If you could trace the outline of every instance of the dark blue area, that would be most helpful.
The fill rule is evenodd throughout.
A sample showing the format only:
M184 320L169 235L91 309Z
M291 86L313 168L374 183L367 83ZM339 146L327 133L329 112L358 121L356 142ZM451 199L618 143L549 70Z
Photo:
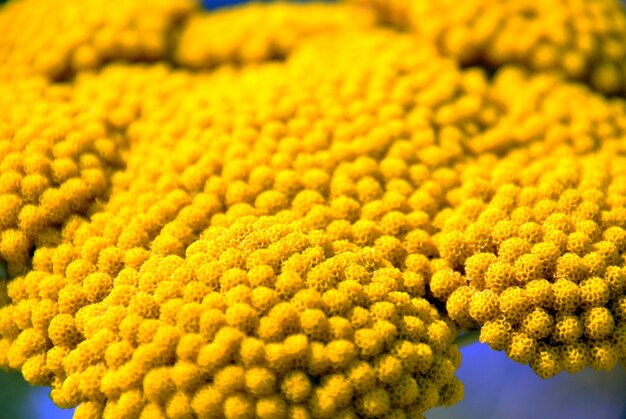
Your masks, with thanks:
M230 6L247 2L247 0L203 0L202 3L204 8L209 9L209 10L223 7Z
M204 8L210 10L221 8L249 2L248 0L200 0ZM313 0L290 0L293 1L302 3L305 2L309 2ZM273 0L255 0L258 2L268 2ZM336 0L316 0L318 1L327 2L331 2Z

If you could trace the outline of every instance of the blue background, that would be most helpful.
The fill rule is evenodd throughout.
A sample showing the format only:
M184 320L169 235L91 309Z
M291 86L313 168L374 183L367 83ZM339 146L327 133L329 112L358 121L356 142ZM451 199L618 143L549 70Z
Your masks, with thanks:
M486 419L585 419L589 418L604 419L626 419L626 372L623 367L618 367L609 373L587 370L575 375L561 374L548 380L542 380L533 373L529 367L520 365L508 359L504 354L490 350L486 345L476 343L462 349L463 363L456 376L465 383L465 399L451 408L437 408L428 412L427 419L481 418ZM73 410L58 409L49 399L49 387L31 387L16 373L0 372L0 417L20 419L54 419L71 418ZM203 0L207 10L246 2L244 0Z

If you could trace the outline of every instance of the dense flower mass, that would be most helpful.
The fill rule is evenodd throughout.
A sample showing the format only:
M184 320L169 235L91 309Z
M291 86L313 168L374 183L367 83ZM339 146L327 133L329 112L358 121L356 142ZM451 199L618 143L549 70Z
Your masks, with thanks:
M586 368L610 369L626 358L626 101L615 95L624 91L626 16L617 1L477 2L362 0L336 4L256 4L206 14L189 1L15 0L0 9L0 257L11 277L1 283L0 366L18 369L31 384L51 386L51 399L60 407L76 407L76 418L419 418L431 407L453 404L462 398L463 386L453 375L461 362L455 337L464 330L480 329L480 339L545 377Z
M493 68L508 64L515 64L536 71L554 71L570 79L584 81L597 91L607 94L622 93L626 91L626 17L618 0L491 0L487 1L473 0L460 2L453 0L428 1L420 0L351 0L351 2L375 6L380 21L414 33L424 40L433 44L444 54L452 57L464 65L480 65Z

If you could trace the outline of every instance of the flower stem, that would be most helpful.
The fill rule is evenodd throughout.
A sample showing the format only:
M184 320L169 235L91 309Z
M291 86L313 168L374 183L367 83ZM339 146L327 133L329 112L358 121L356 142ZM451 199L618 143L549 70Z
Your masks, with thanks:
M455 343L461 348L468 346L479 341L480 330L473 330L471 331L467 331L460 335L455 339Z
M6 262L0 260L0 280L7 280L8 278L8 273L7 269Z

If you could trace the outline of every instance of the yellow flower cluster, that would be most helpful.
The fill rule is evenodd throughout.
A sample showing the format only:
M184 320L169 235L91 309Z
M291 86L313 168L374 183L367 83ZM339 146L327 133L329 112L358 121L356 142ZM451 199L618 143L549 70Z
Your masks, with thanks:
M465 275L452 279L452 268L436 273L431 282L431 290L436 297L446 300L448 314L461 325L468 327L482 325L480 339L496 350L505 350L510 358L522 363L529 363L540 376L547 377L562 371L577 372L587 366L609 370L620 360L625 361L624 342L626 327L625 309L626 271L622 254L626 243L625 214L623 192L617 192L626 178L622 168L625 160L615 157L615 149L568 162L562 155L564 166L554 165L554 156L536 160L526 169L506 174L515 181L487 191L493 197L479 217L472 220L462 208L453 212L449 217L461 217L466 226L440 233L440 249L455 248L443 257ZM538 176L527 185L523 179L534 169ZM492 173L490 182L498 182Z
M482 157L462 168L460 176L466 179L459 188L448 193L447 201L457 202L450 210L438 213L436 220L440 231L432 237L447 266L433 275L429 286L433 296L445 302L449 316L464 328L482 326L480 338L496 350L505 350L510 358L522 363L529 363L540 376L549 377L561 371L576 372L587 366L609 370L620 360L625 362L626 304L626 270L623 253L626 248L625 150L626 108L621 100L609 101L592 96L579 86L555 86L556 79L549 77L528 77L518 70L502 70L493 82L493 88L511 92L526 91L526 95L509 97L508 107L517 108L515 120L500 119L507 137L506 154L496 160L493 155ZM492 131L473 139L482 149L501 150L500 144L491 142ZM546 111L539 117L530 109L523 110L529 102L542 109L558 109L558 118ZM530 146L510 151L522 138ZM589 106L565 108L564 103L581 104L589 101Z
M185 25L180 36L176 58L178 63L191 68L206 68L230 62L234 64L249 64L270 60L282 59L307 37L324 32L329 33L371 29L374 23L374 16L367 9L334 4L313 3L301 5L285 3L280 7L268 8L259 3L254 3L244 8L237 8L207 15L194 14ZM197 42L200 38L209 42Z
M467 90L452 62L439 59L432 49L390 32L346 30L342 35L326 34L327 25L320 23L318 37L293 50L288 61L237 70L225 66L200 74L171 70L165 65L108 65L97 73L79 72L63 97L69 106L88 111L121 142L113 145L124 163L108 172L106 193L76 211L80 216L50 221L61 233L59 242L35 246L31 271L10 281L6 290L11 301L0 313L4 365L20 369L30 383L51 385L53 401L63 407L79 405L76 416L211 417L418 417L432 406L455 403L462 395L462 386L453 375L460 362L453 326L424 298L429 265L427 257L407 258L407 246L422 246L429 217L421 210L410 211L410 169L419 177L429 173L416 156L409 163L402 158L411 141L399 138L409 132L406 123L407 109L415 107L416 92L435 109ZM413 123L431 143L426 104L413 112ZM7 126L37 127L29 118L7 121ZM25 107L39 100L26 84ZM431 80L444 72L452 83L432 85ZM376 65L369 65L372 56L380 57ZM333 68L314 67L325 61ZM433 143L432 153L444 152ZM16 262L9 251L5 260Z
M196 8L194 0L135 0L113 4L106 0L73 1L70 6L65 0L29 0L8 2L0 13L0 60L3 64L0 70L0 76L21 78L25 75L41 75L56 80L69 79L78 72L94 69L108 62L121 60L142 61L154 61L165 59L169 56L173 41L172 33L184 17Z
M346 5L251 5L206 15L186 1L129 2L16 0L0 10L0 106L7 111L0 115L0 258L8 264L12 279L1 283L0 366L18 369L31 384L52 386L51 399L61 407L77 406L76 418L359 418L420 418L428 408L456 403L464 391L454 374L461 357L454 340L460 328L482 327L481 339L519 362L530 363L542 377L590 366L606 369L626 360L626 141L626 101L607 98L556 74L537 74L505 65L492 77L481 67L465 68L459 56L440 56L440 46L428 36L404 33L375 24L369 11ZM32 33L53 33L37 44ZM436 20L446 26L452 18L442 14ZM75 32L57 30L68 23Z
M441 52L454 58L464 65L483 65L493 69L505 64L515 63L535 71L557 71L574 80L584 81L603 93L613 94L626 92L626 15L620 0L493 0L489 1L473 0L460 3L453 0L431 1L383 0L352 0L352 2L371 6L377 10L381 20L408 30L436 45Z

